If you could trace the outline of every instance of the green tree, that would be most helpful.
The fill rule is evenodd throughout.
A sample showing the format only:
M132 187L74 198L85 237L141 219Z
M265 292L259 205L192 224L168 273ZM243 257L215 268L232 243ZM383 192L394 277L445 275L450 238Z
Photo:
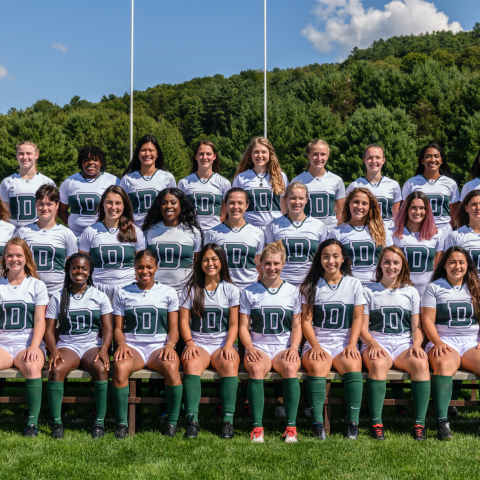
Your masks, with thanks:
M413 72L414 68L421 65L425 64L428 59L428 55L424 53L411 52L406 55L402 58L402 62L400 68L402 72L409 73Z

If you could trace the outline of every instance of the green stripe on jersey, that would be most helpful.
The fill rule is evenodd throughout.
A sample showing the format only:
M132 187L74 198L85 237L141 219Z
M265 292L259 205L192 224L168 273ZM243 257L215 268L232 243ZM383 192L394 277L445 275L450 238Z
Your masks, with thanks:
M254 269L256 265L254 260L256 255L256 247L249 246L244 243L235 243L225 242L223 245L227 258L228 264L229 269Z
M354 304L345 304L342 302L328 302L321 305L315 305L313 312L313 326L323 329L335 330L350 329L352 324L353 318Z
M335 195L324 192L318 192L313 193L309 193L309 199L304 209L305 214L309 215L315 218L325 219L330 216L335 216Z
M223 200L222 195L216 195L210 192L195 192L186 196L194 207L198 216L206 216L210 217L215 216L220 216L221 207Z
M147 214L157 196L158 192L154 189L140 189L130 193L128 195L132 204L133 209L133 213L138 214Z
M317 252L319 245L319 241L303 238L284 238L282 242L287 253L287 263L303 263L312 262L316 252Z
M393 206L393 198L380 197L376 196L377 201L380 207L382 219L387 219L385 218L391 219L393 216L392 212Z
M97 215L98 211L98 207L101 199L100 195L96 193L89 193L79 193L68 197L68 202L70 209L70 213L73 214L83 216L92 216Z
M128 245L112 244L114 245L102 245L99 247L91 249L91 256L95 268L106 269L113 269L134 268L135 247Z
M426 194L430 201L431 206L434 217L450 217L450 195L442 194Z
M66 258L67 254L66 249L50 246L52 245L31 245L32 253L33 251L34 260L37 266L37 271L40 272L64 271Z
M193 314L193 309L192 312L191 331L201 334L215 334L228 331L229 323L229 308L224 308L217 306L209 306L204 308L203 318L201 319Z
M404 251L411 273L419 274L433 271L433 262L435 254L435 248L429 248L423 245L418 245L416 246L405 246Z
M281 205L280 196L275 194L271 189L265 188L261 188L257 187L250 190L246 190L249 199L248 212L264 212L281 211Z
M35 305L18 300L6 301L2 302L0 312L0 330L16 332L14 331L21 331L25 329L32 329L34 326L34 315Z
M478 324L478 319L476 315L472 303L465 301L450 301L446 304L437 304L435 323L437 324L444 325L455 328L462 327L467 327Z
M179 243L158 243L156 244L148 245L147 248L156 252L159 258L158 268L165 269L192 268L194 256L194 247L189 245L183 245Z
M280 307L267 306L260 309L251 309L251 316L252 321L251 325L252 331L259 334L268 335L278 335L292 331L293 311Z
M352 268L365 267L370 267L376 265L383 247L375 247L375 242L372 240L365 240L363 241L354 241L344 244L344 246L352 262Z
M20 194L10 198L10 207L11 217L16 220L25 222L30 220L33 221L37 216L35 195L24 194Z
M99 331L101 328L101 310L92 310L85 308L83 309L70 309L68 315L68 324L66 321L60 330L60 335L70 336L87 334L93 331Z
M125 323L124 332L136 335L147 335L168 334L168 313L166 308L159 308L152 306L139 306L125 311Z
M373 310L370 312L369 323L369 330L386 334L400 334L411 331L411 311L398 307L389 307L382 307L378 310Z

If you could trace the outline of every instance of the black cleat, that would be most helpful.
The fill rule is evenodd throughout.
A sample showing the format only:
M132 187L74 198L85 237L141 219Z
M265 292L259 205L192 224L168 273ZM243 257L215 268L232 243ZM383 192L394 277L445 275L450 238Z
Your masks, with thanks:
M125 439L126 436L128 432L128 427L124 424L118 424L115 433L115 438L118 439Z
M92 428L92 437L93 439L97 439L102 437L105 435L105 431L104 426L103 426L99 424L95 424Z
M191 420L192 421L188 421L187 428L184 437L187 438L196 438L200 430L200 426L198 422Z
M38 432L37 427L33 424L31 424L27 426L27 427L24 431L24 437L36 437L38 436ZM63 428L62 430L62 435L63 433Z
M244 418L249 419L251 419L251 412L250 405L248 404L246 405L244 405L243 410L242 408Z
M227 422L223 422L222 426L221 437L223 439L233 439L234 437L234 431L233 426L230 422L226 421Z
M426 427L419 424L415 424L413 428L413 434L414 440L419 441L424 441L426 438Z
M168 423L163 433L164 436L173 437L171 438L175 437L176 434L178 430L178 427L175 425Z
M372 437L377 440L385 440L383 424L376 424L370 427L370 432Z
M356 422L351 421L347 423L346 434L346 438L352 440L357 440L358 438L359 432L359 428Z
M319 423L314 423L311 428L312 428L312 432L315 438L317 438L323 441L326 440L326 433L324 425Z
M446 419L439 419L437 423L437 438L440 440L450 440L453 436L453 435L450 429L450 425L448 420Z
M448 411L448 417L458 418L457 417L459 416L459 411L457 407L455 406L449 406Z
M52 437L55 439L63 439L64 437L64 428L63 424L54 424L52 427Z

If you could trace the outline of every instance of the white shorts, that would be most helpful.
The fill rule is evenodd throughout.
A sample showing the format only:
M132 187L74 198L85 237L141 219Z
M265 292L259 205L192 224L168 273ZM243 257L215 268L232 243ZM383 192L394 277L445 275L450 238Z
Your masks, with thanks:
M386 350L394 362L398 357L398 356L406 350L411 348L413 345L413 339L404 337L398 338L392 335L393 336L385 336L380 340L374 339L374 341L378 342L380 346ZM362 354L369 346L363 343L362 344L360 351Z
M26 343L25 341L21 341L4 343L0 343L0 349L7 351L11 355L13 360L15 360L16 356L22 351L30 347L31 343L31 339ZM46 355L45 345L43 340L39 346L39 349L43 352L44 356L43 362L45 361ZM40 358L40 363L42 360Z
M441 341L458 352L462 356L469 350L476 347L480 342L480 334L476 337L472 335L467 336L440 336ZM425 350L427 354L433 348L434 344L430 341L426 346Z
M334 359L338 355L343 352L343 351L347 346L349 342L345 339L341 339L333 337L334 338L325 338L317 338L321 347ZM306 341L303 348L302 352L302 356L312 348L308 341Z
M215 351L225 346L227 338L227 336L222 337L220 341L216 341L215 337L207 337L203 339L197 337L193 338L195 345L200 347L207 351L211 357ZM236 344L232 345L238 352L238 348Z
M153 353L158 350L166 346L166 341L160 343L150 344L146 342L138 342L129 340L126 341L126 345L134 349L141 355L144 362L145 366Z
M253 343L253 347L269 356L270 359L273 359L277 354L286 350L290 347L290 344L285 345L275 344L259 344Z
M101 283L97 281L94 281L94 286L99 290L106 294L112 304L114 300L116 293L122 288L127 285L129 285L136 280L134 278L127 281L123 281L119 283L109 282L111 283Z
M98 348L102 346L102 340L103 339L99 338L94 341L83 342L81 341L72 341L66 342L60 339L57 343L57 349L64 348L74 351L81 360L85 353L89 350L93 348Z

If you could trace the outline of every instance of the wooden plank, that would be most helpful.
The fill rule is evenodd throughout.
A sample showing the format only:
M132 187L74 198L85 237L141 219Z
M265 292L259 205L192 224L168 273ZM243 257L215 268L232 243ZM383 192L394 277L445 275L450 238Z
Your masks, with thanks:
M0 403L26 403L26 397L0 397Z
M326 434L330 434L330 427L331 411L331 407L329 403L329 402L331 398L331 381L327 380L326 383L326 397L324 407L324 425Z
M128 409L129 435L135 435L136 420L135 416L136 412L136 408L135 404L130 404L129 402ZM136 398L136 381L131 379L129 383L130 387L130 395L134 398Z
M64 396L62 402L62 403L75 404L83 404L88 403L92 404L96 402L94 397L75 397L69 396L71 397Z

